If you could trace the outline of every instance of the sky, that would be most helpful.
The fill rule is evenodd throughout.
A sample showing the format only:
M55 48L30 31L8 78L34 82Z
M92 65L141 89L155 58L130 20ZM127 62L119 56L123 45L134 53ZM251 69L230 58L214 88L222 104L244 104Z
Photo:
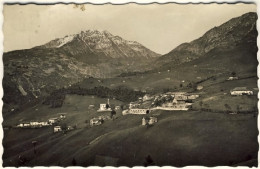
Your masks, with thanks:
M3 10L4 18L3 32L4 34L4 52L15 50L33 48L31 47L42 45L54 39L63 37L67 35L75 34L88 29L106 30L114 35L118 35L127 40L136 41L142 44L146 47L160 54L166 54L182 43L189 42L198 38L211 28L222 24L232 18L240 16L245 13L250 12L256 12L256 4L245 4L241 3L237 4L177 4L171 3L169 4L158 4L140 5L136 4L114 5L109 4L103 5L99 5L85 4L85 10L83 11L76 7L72 4L68 5L63 4L49 5L5 5Z

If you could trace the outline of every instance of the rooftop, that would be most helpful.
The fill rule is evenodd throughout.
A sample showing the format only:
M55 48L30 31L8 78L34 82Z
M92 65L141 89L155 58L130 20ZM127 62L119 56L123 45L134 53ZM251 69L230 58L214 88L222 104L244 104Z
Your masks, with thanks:
M237 87L232 90L234 91L247 91L249 90L245 87Z

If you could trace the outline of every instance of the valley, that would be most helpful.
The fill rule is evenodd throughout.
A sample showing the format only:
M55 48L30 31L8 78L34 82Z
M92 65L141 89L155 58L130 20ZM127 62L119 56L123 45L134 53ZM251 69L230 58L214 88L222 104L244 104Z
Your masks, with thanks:
M180 167L193 165L212 166L258 166L258 153L259 145L257 139L259 132L257 126L258 111L257 60L257 46L256 13L250 12L234 18L219 26L211 29L202 36L189 43L181 44L176 48L164 55L157 54L136 41L128 41L107 31L86 30L79 33L52 40L46 44L28 49L8 52L3 54L4 68L3 87L4 91L3 122L4 136L3 143L4 151L3 158L3 167L38 166L129 166L173 166ZM46 126L29 126L29 122L46 122ZM62 120L50 124L49 120L62 116ZM150 118L157 119L150 123ZM28 126L24 127L25 122Z

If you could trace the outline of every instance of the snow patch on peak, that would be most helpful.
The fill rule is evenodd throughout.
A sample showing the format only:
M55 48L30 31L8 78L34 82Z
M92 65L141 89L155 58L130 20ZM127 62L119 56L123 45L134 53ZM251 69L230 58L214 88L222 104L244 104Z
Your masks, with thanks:
M127 44L132 45L140 45L138 42L134 41L127 41Z
M65 37L58 40L58 44L60 44L56 47L58 48L70 42L74 39L75 35L68 35L70 36L65 36Z

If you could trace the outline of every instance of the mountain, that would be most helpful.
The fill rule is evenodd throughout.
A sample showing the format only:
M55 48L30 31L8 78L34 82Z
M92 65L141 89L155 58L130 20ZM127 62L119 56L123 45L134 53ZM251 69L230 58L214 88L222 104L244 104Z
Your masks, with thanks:
M76 34L67 36L53 40L41 46L38 46L31 49L20 50L8 52L3 54L4 68L4 77L3 81L4 91L4 102L10 104L24 104L42 96L47 95L52 91L58 88L67 87L74 83L80 81L84 78L91 77L105 78L115 76L123 72L132 71L139 71L148 70L150 67L149 63L156 59L160 55L150 50L139 43L134 41L128 41L118 36L113 35L107 31L87 30Z
M214 59L220 59L223 55L227 55L229 53L227 57L232 57L233 62L226 63L228 58L223 58L221 62L225 65L228 66L227 64L232 64L235 62L240 61L240 65L246 63L252 63L252 66L256 68L257 63L256 58L257 44L256 46L257 34L256 25L257 15L256 13L250 12L236 18L234 18L219 26L213 28L208 31L201 37L189 43L184 43L180 45L171 51L167 54L159 58L156 62L159 67L167 69L198 59L199 59L203 67L204 65L204 60L208 60L206 64L214 63ZM244 52L234 57L234 54L238 51ZM209 59L206 58L209 57Z
M156 57L160 55L148 49L139 43L135 41L129 41L125 40L118 36L113 35L107 31L87 30L88 31L83 31L78 34L74 35L66 36L64 38L56 39L40 47L47 48L57 48L68 51L72 56L80 58L84 61L90 61L88 55L86 57L86 54L109 57L114 58L142 58L140 59L147 58L145 59ZM80 55L85 55L84 57Z

